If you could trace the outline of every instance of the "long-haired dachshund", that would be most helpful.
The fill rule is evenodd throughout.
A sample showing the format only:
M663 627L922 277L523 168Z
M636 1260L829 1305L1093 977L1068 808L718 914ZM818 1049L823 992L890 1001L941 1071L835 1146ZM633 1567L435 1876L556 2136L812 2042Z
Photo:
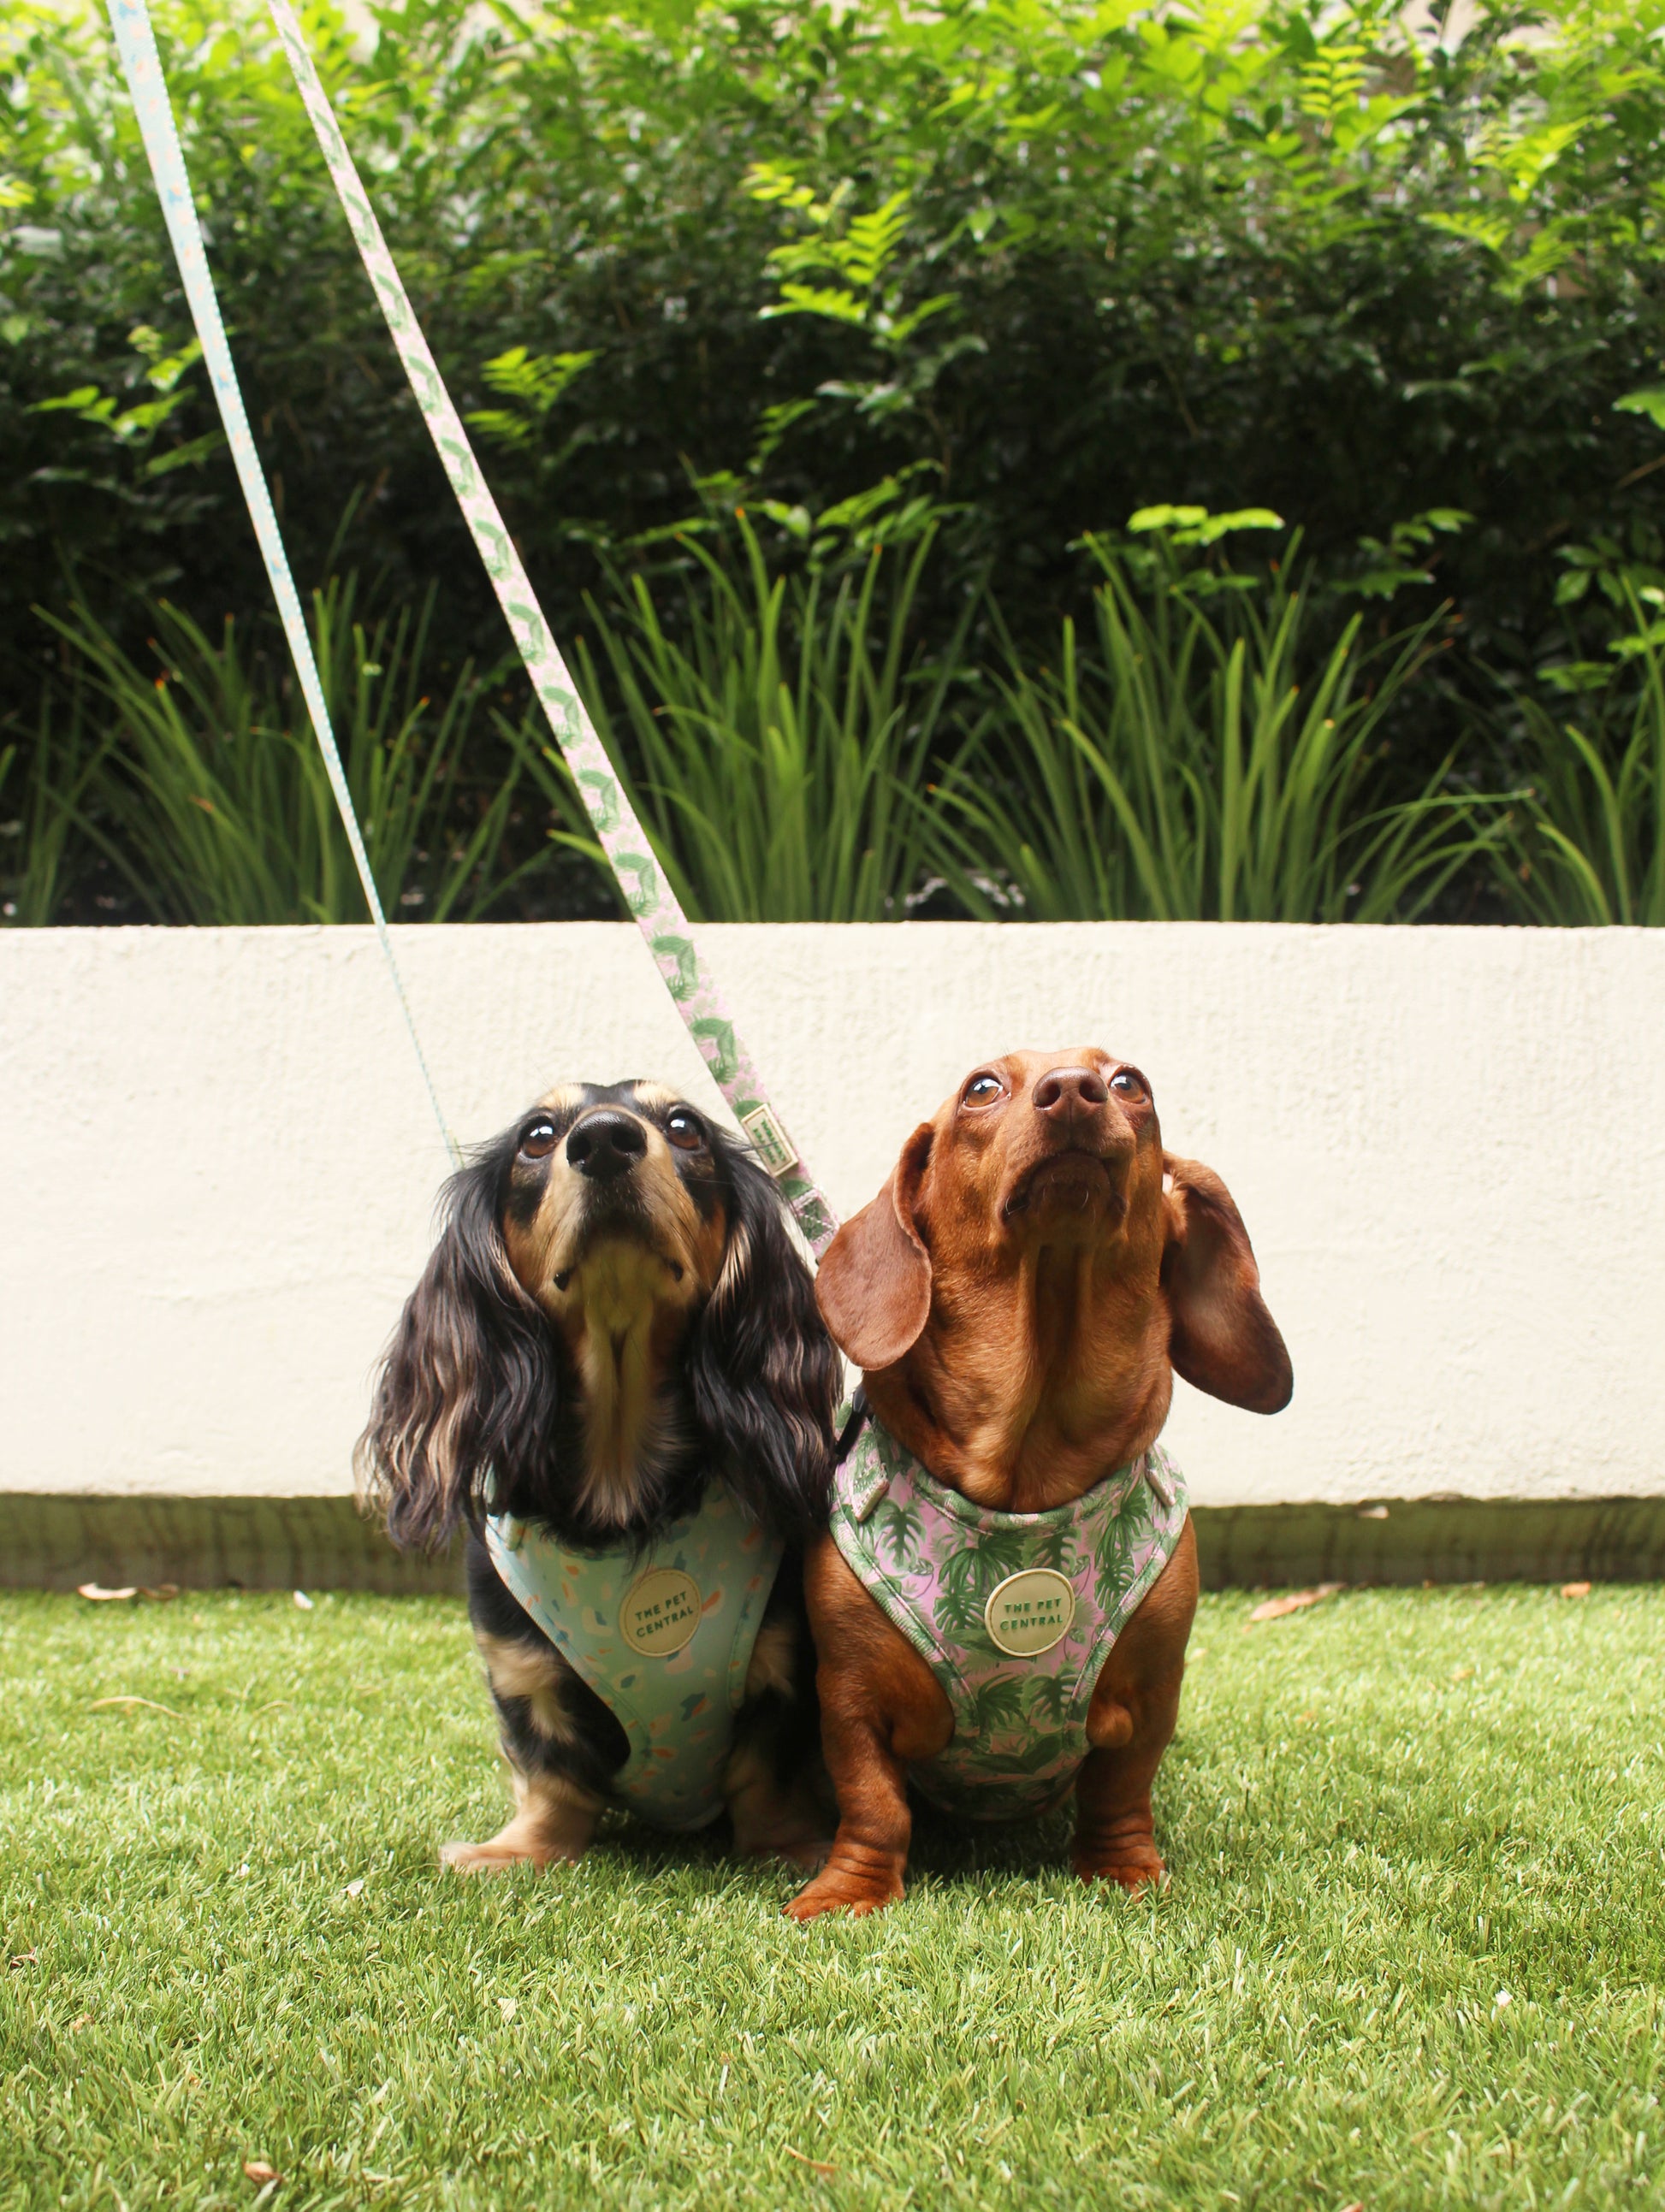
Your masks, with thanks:
M727 1805L741 1851L777 1850L812 1863L822 1822L811 1780L819 1765L812 1661L802 1592L801 1550L826 1516L839 1367L774 1185L747 1152L669 1090L635 1082L553 1090L450 1181L438 1243L395 1330L356 1458L362 1498L382 1511L396 1543L433 1548L467 1524L468 1601L515 1785L515 1814L490 1842L448 1845L445 1862L464 1872L578 1857L605 1806L626 1806L666 1827L697 1828Z
M1210 1169L1164 1153L1150 1086L1137 1069L1098 1049L1012 1054L979 1066L907 1141L887 1189L840 1230L821 1261L817 1299L837 1341L863 1372L868 1423L838 1470L830 1529L811 1547L807 1570L826 1755L841 1816L831 1860L789 1909L803 1920L832 1909L869 1911L900 1897L910 1842L909 1780L963 1817L1008 1817L1076 1798L1075 1870L1132 1887L1162 1875L1151 1814L1151 1781L1174 1729L1198 1577L1182 1480L1156 1443L1168 1413L1174 1370L1218 1399L1265 1413L1281 1409L1293 1387L1289 1354L1261 1296L1250 1243L1229 1192Z

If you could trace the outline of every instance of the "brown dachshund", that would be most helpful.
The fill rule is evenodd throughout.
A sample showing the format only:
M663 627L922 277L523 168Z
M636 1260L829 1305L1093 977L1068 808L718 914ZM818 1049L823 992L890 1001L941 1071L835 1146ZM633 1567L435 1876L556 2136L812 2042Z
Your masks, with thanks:
M1073 1753L1030 1789L1030 1802L1058 1802L1076 1789L1075 1871L1132 1888L1163 1873L1152 1832L1151 1781L1174 1729L1198 1583L1194 1538L1177 1479L1155 1444L1169 1411L1174 1370L1218 1399L1265 1413L1280 1410L1292 1392L1291 1363L1265 1303L1247 1234L1225 1186L1207 1167L1164 1153L1150 1085L1135 1066L1094 1049L1012 1054L978 1068L906 1144L887 1188L842 1228L820 1264L816 1297L835 1340L864 1373L876 1492L908 1482L900 1552L917 1542L919 1510L993 1528L1003 1543L1035 1529L1079 1528L1081 1513L1134 1512L1151 1582L1132 1609L1099 1631L1099 1671L1080 1673ZM838 1908L866 1913L900 1897L911 1835L909 1773L932 1796L933 1771L981 1754L954 1735L972 1706L951 1700L953 1664L932 1663L918 1617L879 1603L847 1560L870 1499L846 1497L845 1462L831 1532L813 1541L806 1567L826 1752L841 1813L832 1858L788 1909L801 1920ZM1064 1572L1008 1577L989 1597L1022 1591L1003 1629L967 1554L939 1575L974 1591L955 1632L964 1653L992 1667L983 1696L998 1750L1000 1715L1022 1714L1037 1662L1000 1655L1040 1651L1076 1601ZM868 1579L895 1589L906 1578L903 1565ZM1059 1713L1070 1686L1058 1681L1046 1710Z

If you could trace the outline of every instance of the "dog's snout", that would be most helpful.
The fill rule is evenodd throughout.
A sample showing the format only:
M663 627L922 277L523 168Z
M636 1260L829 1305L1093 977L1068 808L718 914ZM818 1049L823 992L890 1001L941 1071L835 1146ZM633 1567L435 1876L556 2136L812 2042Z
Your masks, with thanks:
M608 1181L629 1172L646 1152L646 1133L640 1121L622 1111L600 1109L585 1115L572 1127L565 1146L567 1160L578 1172L593 1180Z
M1081 1108L1094 1108L1107 1103L1109 1094L1106 1083L1098 1073L1084 1066L1067 1066L1049 1070L1036 1084L1033 1096L1034 1107L1040 1113L1064 1120L1070 1119Z

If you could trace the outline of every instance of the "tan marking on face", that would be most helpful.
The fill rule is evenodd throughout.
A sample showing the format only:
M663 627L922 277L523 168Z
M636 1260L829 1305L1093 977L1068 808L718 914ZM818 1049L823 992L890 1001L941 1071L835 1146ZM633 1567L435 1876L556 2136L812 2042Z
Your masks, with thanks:
M526 1699L531 1726L546 1740L570 1744L578 1741L578 1731L564 1700L564 1680L567 1668L553 1651L480 1631L476 1637L492 1688L498 1697Z
M582 1382L585 1401L586 1471L580 1495L589 1510L622 1523L633 1511L639 1466L673 1444L661 1403L664 1382L693 1311L712 1291L723 1267L727 1243L727 1214L719 1204L706 1219L681 1177L668 1138L644 1112L633 1112L645 1138L645 1153L630 1171L631 1211L615 1212L617 1193L585 1177L567 1160L564 1142L541 1164L541 1199L531 1221L504 1220L505 1242L515 1275L561 1334ZM674 1104L675 1092L643 1084L634 1096L643 1106ZM552 1112L584 1097L570 1090L541 1101ZM607 1101L606 1109L633 1113L629 1101Z

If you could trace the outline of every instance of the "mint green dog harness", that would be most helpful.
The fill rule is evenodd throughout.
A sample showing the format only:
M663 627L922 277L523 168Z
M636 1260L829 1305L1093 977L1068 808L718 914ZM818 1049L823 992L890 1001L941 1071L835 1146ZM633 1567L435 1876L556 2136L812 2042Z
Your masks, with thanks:
M912 1771L927 1796L952 1812L975 1819L1005 1819L1051 1809L1066 1796L1089 1751L1085 1723L1096 1682L1111 1647L1174 1553L1187 1516L1184 1478L1156 1446L1070 1504L1028 1515L983 1510L938 1481L870 1416L838 1470L830 1528L837 1547L876 1602L931 1667L953 1706L954 1732L943 1753Z
M631 1749L610 1787L633 1811L660 1827L688 1831L704 1826L721 1811L723 1773L754 1643L783 1555L783 1547L746 1514L724 1486L713 1480L698 1510L664 1533L644 1552L578 1553L562 1547L535 1525L496 1516L485 1522L485 1543L498 1575L530 1617L620 1722Z

